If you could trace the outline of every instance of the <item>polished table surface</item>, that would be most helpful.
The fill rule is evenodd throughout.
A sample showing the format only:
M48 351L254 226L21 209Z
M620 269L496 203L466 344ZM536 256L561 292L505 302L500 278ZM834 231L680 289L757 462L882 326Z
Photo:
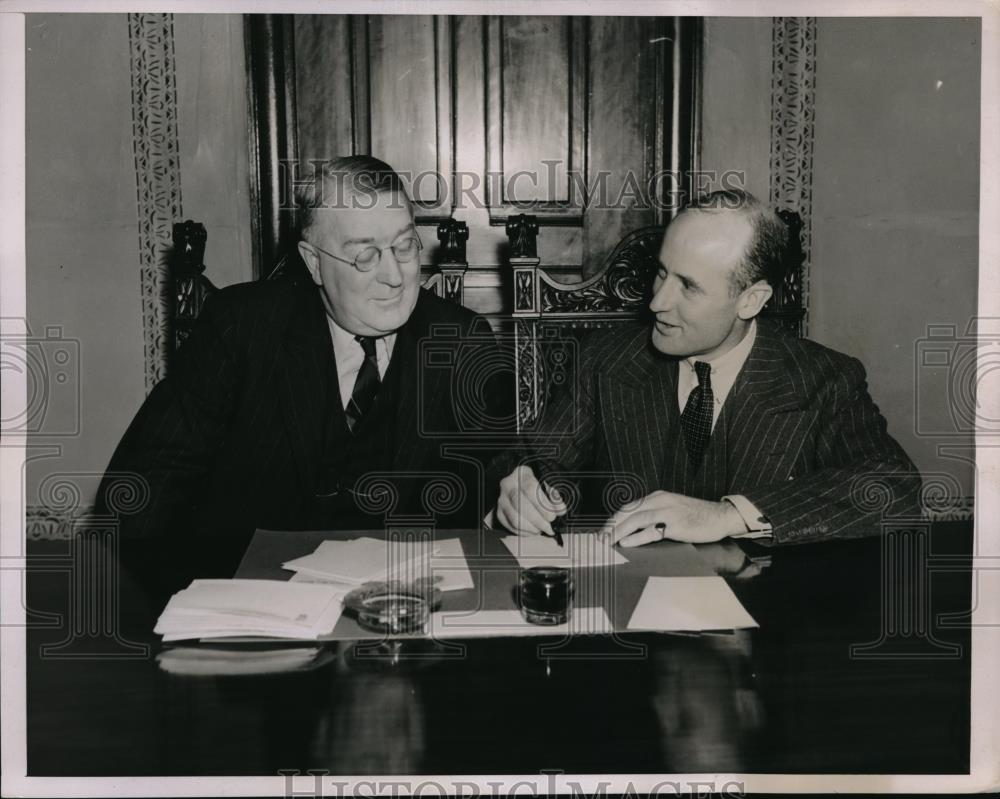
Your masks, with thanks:
M28 542L27 771L30 776L275 775L284 770L320 769L335 774L529 774L551 769L576 774L702 772L801 773L966 773L969 765L969 636L971 523L941 521L930 528L865 539L772 549L728 542L698 548L700 553L727 581L761 627L729 634L584 636L567 641L547 638L501 638L448 642L338 643L236 648L166 647L150 632L160 609L125 573L115 591L106 591L108 630L81 621L79 606L87 585L64 567L73 561L73 543L62 541ZM261 663L299 662L296 671L258 673Z
M588 621L602 630L625 631L649 576L715 576L716 570L691 544L665 541L657 545L618 550L626 562L612 566L600 549L593 548L594 538L576 539L587 543L576 545L572 534L566 534L563 548L552 563L569 566L575 559L582 562L608 564L590 568L573 568L574 600L577 616L570 624L571 629L584 631ZM394 542L457 539L462 549L463 559L473 583L472 588L440 592L440 611L464 616L466 628L474 611L519 611L519 564L502 540L503 536L491 530L424 530L404 527L385 532ZM282 531L257 530L235 573L237 578L254 579L288 580L292 572L282 568L281 564L312 553L325 540L346 540L377 535L371 531ZM406 580L442 578L454 574L455 563L452 557L433 557L430 570L402 566ZM336 625L331 638L356 640L385 637L365 630L346 613ZM583 613L582 609L604 609L611 628L593 612ZM432 626L439 638L445 630ZM452 620L452 628L463 621L459 618Z

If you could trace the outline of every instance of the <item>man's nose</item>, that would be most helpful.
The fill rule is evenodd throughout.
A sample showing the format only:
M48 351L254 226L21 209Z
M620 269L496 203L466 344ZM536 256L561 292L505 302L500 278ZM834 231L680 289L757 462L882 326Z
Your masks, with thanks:
M672 309L676 301L676 293L670 280L664 280L659 287L655 290L650 303L650 310L656 313L668 311Z
M393 287L397 287L403 284L403 274L399 263L391 247L388 247L382 251L379 265L377 269L377 279L384 284Z

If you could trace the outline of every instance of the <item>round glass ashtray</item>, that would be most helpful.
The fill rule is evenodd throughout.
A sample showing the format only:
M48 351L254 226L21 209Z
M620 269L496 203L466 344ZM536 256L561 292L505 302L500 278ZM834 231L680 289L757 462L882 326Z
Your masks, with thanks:
M344 599L344 608L355 616L360 626L369 631L388 634L419 633L425 630L431 612L440 606L440 591L419 581L417 583L377 582L367 583L349 592Z

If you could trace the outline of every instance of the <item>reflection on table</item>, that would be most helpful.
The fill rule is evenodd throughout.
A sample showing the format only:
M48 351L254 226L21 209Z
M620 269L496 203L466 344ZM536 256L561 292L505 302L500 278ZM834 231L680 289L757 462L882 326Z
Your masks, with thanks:
M462 641L350 642L229 647L214 644L164 647L150 631L160 608L125 574L120 585L119 625L104 657L94 657L95 640L73 638L73 583L53 564L73 561L69 542L40 542L29 555L50 568L31 570L28 588L28 766L31 775L275 775L284 770L326 769L331 774L522 774L557 768L569 773L771 772L954 773L968 769L969 670L968 633L960 614L971 607L969 524L936 524L929 552L948 561L948 570L928 565L927 590L910 598L930 624L925 630L903 629L884 613L885 591L900 589L882 573L893 552L877 538L771 550L726 541L700 550L758 621L761 628L728 634L583 636L571 639L503 638Z

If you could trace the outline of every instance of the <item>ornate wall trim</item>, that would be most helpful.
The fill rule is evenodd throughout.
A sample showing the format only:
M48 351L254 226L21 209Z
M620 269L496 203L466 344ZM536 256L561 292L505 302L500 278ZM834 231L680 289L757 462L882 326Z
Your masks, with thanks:
M91 512L90 508L79 509L55 508L44 505L28 505L25 511L25 538L30 541L39 540L72 540L74 530L77 524Z
M169 278L167 257L170 250L173 221L182 218L173 19L172 14L130 13L128 17L130 46L131 88L134 157L136 174L141 296L143 325L145 386L147 393L165 374L169 345Z
M810 268L816 64L816 19L809 17L774 17L772 25L771 120L770 131L770 203L772 207L798 212L803 222L801 237L804 257L801 274L788 276L784 288L783 304L799 304L807 311L802 323L802 334L807 334L809 273Z

